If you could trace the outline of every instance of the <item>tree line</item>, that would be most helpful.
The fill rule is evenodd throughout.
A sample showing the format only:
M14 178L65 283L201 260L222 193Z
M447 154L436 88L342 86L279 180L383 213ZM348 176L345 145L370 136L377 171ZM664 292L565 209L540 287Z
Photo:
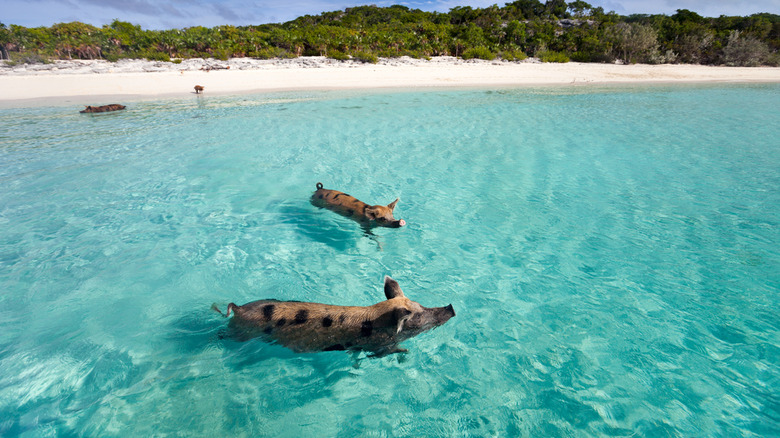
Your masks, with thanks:
M407 56L422 58L447 55L465 58L520 60L532 55L548 62L564 62L683 63L744 66L780 65L780 14L762 13L744 17L736 16L705 17L686 9L678 9L674 15L638 14L622 16L579 0L568 3L564 0L517 0L500 7L496 5L484 8L454 7L448 13L428 12L399 5L387 7L360 6L313 16L307 15L288 22L246 26L193 27L165 30L144 30L140 26L117 20L101 27L78 22L60 23L47 27L30 28L0 23L0 58L10 62L48 62L53 59L104 59L110 61L133 58L178 62L184 58L215 58L225 60L232 57L276 58L315 56L376 62L378 58Z

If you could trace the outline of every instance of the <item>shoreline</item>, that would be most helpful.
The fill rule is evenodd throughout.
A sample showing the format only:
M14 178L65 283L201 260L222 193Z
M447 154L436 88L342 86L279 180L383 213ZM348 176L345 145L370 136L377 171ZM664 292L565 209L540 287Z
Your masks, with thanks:
M532 58L519 62L467 60L451 57L438 57L427 60L404 58L381 59L377 64L365 64L354 61L339 61L323 57L302 57L290 59L259 60L247 58L236 58L225 61L210 59L188 59L179 63L139 60L121 60L117 62L76 60L32 65L0 66L0 106L6 107L66 103L103 104L127 99L133 100L194 95L194 85L204 85L206 95L224 95L288 91L494 87L512 87L558 85L582 86L619 84L730 83L780 83L780 67L729 67L682 64L630 65L583 63L542 63Z

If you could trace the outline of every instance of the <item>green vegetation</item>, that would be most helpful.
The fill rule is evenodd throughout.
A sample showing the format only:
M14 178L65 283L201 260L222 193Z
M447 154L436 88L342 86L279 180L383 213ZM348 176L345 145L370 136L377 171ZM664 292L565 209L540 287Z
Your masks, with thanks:
M210 28L200 26L167 30L143 30L140 26L117 20L101 28L78 22L54 24L50 27L28 28L0 23L0 58L14 62L43 62L53 59L102 59L113 61L125 58L144 58L161 61L199 57L225 59L232 57L279 58L305 56L326 56L336 59L350 59L372 63L383 57L409 56L419 58L447 55L465 58L520 60L533 53L545 62L593 62L654 63L669 62L745 66L780 64L780 15L764 13L743 17L706 18L683 8L671 16L640 14L621 16L580 0L569 2L562 0L517 0L500 7L496 5L484 8L454 7L447 13L427 12L398 5L387 7L363 6L298 18L290 22L239 27L227 25Z
M543 62L566 63L570 61L569 57L564 53L555 51L545 50L537 54L537 57Z
M343 52L336 50L331 50L327 52L327 57L332 59L344 61L350 59L349 55Z
M475 59L492 60L496 58L496 55L487 48L483 46L479 46L465 50L462 55L462 58L467 60L470 59Z
M371 63L375 64L378 62L378 58L376 54L361 51L353 52L352 59L365 63Z
M527 58L527 55L523 52L519 50L515 50L509 49L511 50L505 50L500 53L501 58L507 61L521 61Z
M171 62L170 56L166 53L158 51L146 51L141 53L141 57L149 60L156 61L160 61Z

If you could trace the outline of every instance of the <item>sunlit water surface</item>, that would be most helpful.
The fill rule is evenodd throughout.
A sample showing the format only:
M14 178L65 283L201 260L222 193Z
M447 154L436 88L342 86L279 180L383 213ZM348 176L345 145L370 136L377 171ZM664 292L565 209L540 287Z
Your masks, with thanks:
M316 92L132 102L124 112L90 116L71 106L0 109L0 436L49 436L778 436L780 426L780 85L733 85L380 92ZM209 307L268 298L366 306L383 299L382 276L394 276L409 297L426 306L453 305L458 315L440 328L403 343L410 353L373 359L341 352L296 354L278 345L220 339L226 321ZM401 197L395 214L409 223L402 230L381 229L366 237L356 223L308 204L317 182L375 204Z

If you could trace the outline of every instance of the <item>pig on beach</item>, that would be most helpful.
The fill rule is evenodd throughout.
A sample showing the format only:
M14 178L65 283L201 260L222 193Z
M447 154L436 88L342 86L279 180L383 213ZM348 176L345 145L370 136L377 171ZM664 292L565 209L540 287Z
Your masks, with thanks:
M324 189L322 183L317 182L316 187L317 189L311 197L311 203L315 206L328 209L356 221L368 229L379 226L381 227L398 228L407 224L403 219L398 220L393 217L393 212L395 207L399 200L398 198L386 206L382 205L369 205L347 194L334 190Z
M231 338L242 341L257 337L269 342L275 342L296 352L311 352L345 350L358 352L365 351L376 357L408 351L398 346L400 342L442 325L456 314L451 305L435 308L426 308L406 297L396 281L386 275L384 283L385 300L371 306L342 306L305 302L268 300L259 300L239 306L233 303L228 304L227 311L223 314L215 304L211 307L225 317L233 316L228 325L228 333Z

